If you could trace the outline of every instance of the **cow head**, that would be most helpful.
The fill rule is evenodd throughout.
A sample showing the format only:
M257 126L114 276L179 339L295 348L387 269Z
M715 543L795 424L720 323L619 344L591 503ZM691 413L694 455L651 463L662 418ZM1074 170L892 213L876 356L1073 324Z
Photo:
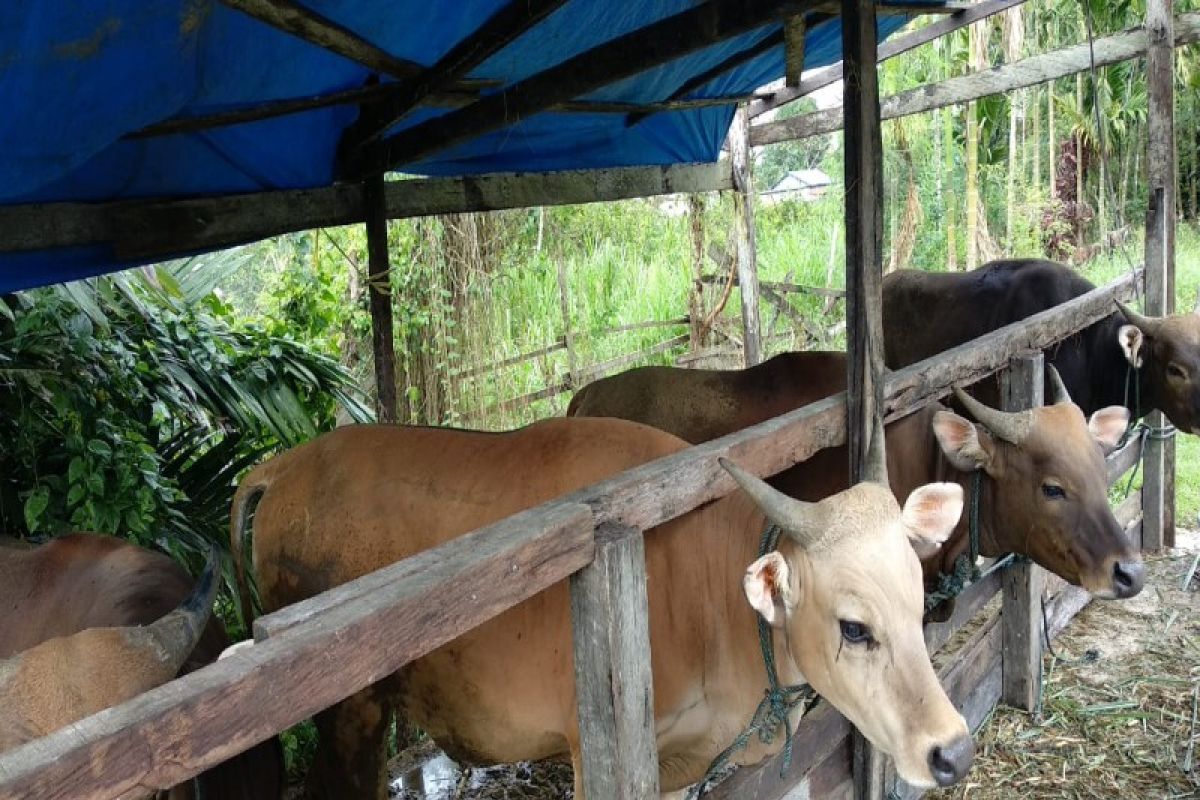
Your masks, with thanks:
M913 786L950 785L965 776L974 755L974 745L964 720L946 696L931 666L922 633L923 591L921 568L910 539L927 547L942 543L957 523L962 507L962 490L957 484L931 484L915 491L902 511L890 490L876 483L862 483L815 504L794 500L725 460L721 461L771 521L787 533L776 550L751 563L744 579L745 594L753 607L784 636L790 656L808 683L858 727L873 744L894 757L899 774Z
M1131 547L1109 505L1104 454L1117 445L1128 423L1128 410L1119 406L1103 408L1086 420L1079 407L1072 403L1054 369L1049 366L1055 391L1055 404L1018 412L1004 412L988 407L955 387L957 399L981 423L977 425L947 410L936 413L933 424L935 436L950 463L965 471L983 470L992 481L985 489L989 494L990 535L983 543L991 555L1012 552L1028 556L1047 569L1101 597L1127 598L1136 595L1143 587L1144 571L1140 554Z
M1149 396L1146 400L1149 406L1162 411L1175 426L1188 433L1200 434L1200 316L1194 313L1157 318L1143 316L1118 303L1119 308L1129 323L1120 327L1118 334L1120 345L1127 361L1142 371Z

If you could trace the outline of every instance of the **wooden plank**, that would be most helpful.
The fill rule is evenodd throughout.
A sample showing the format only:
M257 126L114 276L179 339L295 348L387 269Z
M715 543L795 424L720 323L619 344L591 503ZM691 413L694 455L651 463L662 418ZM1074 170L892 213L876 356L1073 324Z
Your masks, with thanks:
M1024 559L1004 570L1002 597L1003 685L1003 699L1008 705L1028 711L1036 710L1039 701L1042 677L1041 604L1044 570L1032 561ZM1040 406L1044 404L1044 357L1040 351L1015 356L1001 378L1001 409L1008 411L1019 411Z
M650 356L665 352L688 343L690 339L690 334L682 334L634 353L624 355L580 369L580 379L583 384L597 379L620 367L640 361Z
M400 78L410 78L418 75L426 69L416 62L395 57L344 26L308 8L290 0L220 0L224 5L254 18L272 27L351 60L373 71ZM471 90L479 88L479 83L459 84L454 88Z
M692 321L689 315L665 320L654 320L632 323L594 330L590 332L592 336L606 335L637 330L662 327L675 327L687 325Z
M834 299L841 299L845 297L845 290L825 287L817 287L785 282L759 281L760 288L770 289L777 292L792 293L802 293ZM699 277L703 283L716 284L723 284L727 279L726 275L706 274ZM738 285L735 275L734 286Z
M785 47L785 86L791 88L800 86L805 60L805 47L807 31L807 27L805 15L795 15L786 20L783 27L783 32Z
M354 593L354 602L338 603L318 617L123 704L0 755L0 798L54 800L79 797L112 798L170 787L337 702L557 582L589 563L594 553L591 518L585 507L561 505L528 513L519 525L508 519L419 555L420 570L411 560L384 569L404 577L376 584L372 591ZM374 573L359 580L378 581Z
M1143 446L1143 438L1139 436L1134 436L1123 446L1106 457L1107 482L1110 487L1116 483L1140 460Z
M959 630L976 616L993 598L1002 589L1004 570L993 573L970 585L956 599L955 608L950 619L942 623L926 623L924 630L927 649L931 654L936 652Z
M380 175L366 180L364 187L364 203L366 207L366 230L369 260L368 289L370 314L372 323L372 346L376 391L376 418L379 423L393 424L399 421L398 407L391 278L384 201L384 178Z
M566 348L565 338L561 337L552 344L536 349L505 358L499 361L474 367L455 373L451 373L450 378L467 378L477 376L481 374L493 372L522 362L527 360L552 353Z
M582 753L582 782L587 797L605 800L637 800L658 796L659 788L648 618L647 582L643 534L638 530L609 524L596 531L596 552L594 562L570 578L570 592L580 741Z
M1025 2L1025 0L988 0L976 3L967 9L908 34L890 39L879 47L878 58L880 63L992 15ZM749 106L749 114L752 119L841 80L843 76L843 64L839 62L816 73L796 87L788 87L757 99Z
M1145 313L1155 316L1169 315L1174 311L1175 279L1174 256L1177 183L1175 164L1174 97L1174 52L1171 45L1186 26L1185 19L1199 14L1185 14L1174 20L1172 13L1173 0L1147 0L1145 27L1148 40L1146 85L1148 98L1147 129L1147 181L1149 193L1145 240L1146 276ZM1155 551L1174 544L1175 490L1174 483L1174 439L1148 439L1144 451L1143 491L1145 504L1144 543L1147 549ZM1160 427L1169 424L1161 412L1152 412L1147 419L1149 426Z
M439 58L435 64L408 80L400 91L378 102L362 124L353 126L343 138L344 145L353 148L375 139L398 122L428 96L465 78L469 72L527 32L563 5L566 0L511 0L498 8L473 32L462 39Z
M710 0L608 41L494 93L482 97L472 105L416 125L352 153L345 162L346 176L351 178L414 162L476 137L503 128L564 102L757 28L788 15L802 12L813 6L816 0Z
M911 115L1036 85L1087 70L1091 64L1089 46L1083 43L972 74L957 77L890 96L881 105L882 119L891 119ZM833 108L779 121L754 125L751 130L751 145L756 146L800 139L840 130L843 126L843 108ZM1136 58L1147 51L1148 34L1140 27L1095 40L1095 65L1103 66ZM1176 47L1200 40L1200 11L1180 14L1175 21Z
M744 336L743 343L743 359L745 368L762 362L762 349L754 215L754 198L751 172L752 168L748 143L749 122L744 107L736 113L727 139L731 156L734 190L733 197L734 237L738 282L744 289L740 294Z
M105 244L112 244L119 258L170 257L198 250L228 247L284 233L365 221L362 184L345 184L321 189L280 191L176 200L33 204L0 207L0 252ZM499 174L470 177L390 181L385 184L388 219L515 208L596 202L664 194L718 191L732 188L732 178L726 164L691 164L525 174Z
M880 477L871 474L871 456L877 447L882 454L883 420L882 243L883 176L877 65L877 34L875 0L843 0L841 4L842 41L846 78L844 82L844 106L846 110L844 170L846 193L845 203L847 359L847 395L846 428L850 485ZM892 781L888 758L856 730L851 737L854 796L859 800L883 800Z

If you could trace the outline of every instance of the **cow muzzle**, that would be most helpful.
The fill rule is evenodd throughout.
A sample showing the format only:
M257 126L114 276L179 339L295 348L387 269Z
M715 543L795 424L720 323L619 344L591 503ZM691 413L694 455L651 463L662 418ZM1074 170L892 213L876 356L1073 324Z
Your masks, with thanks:
M1115 599L1125 599L1135 596L1140 593L1144 586L1145 572L1144 564L1139 558L1123 561L1115 561L1113 568L1113 587Z
M959 782L967 773L972 763L975 750L974 741L970 735L962 735L945 745L936 745L930 749L927 759L931 774L938 786L944 787Z

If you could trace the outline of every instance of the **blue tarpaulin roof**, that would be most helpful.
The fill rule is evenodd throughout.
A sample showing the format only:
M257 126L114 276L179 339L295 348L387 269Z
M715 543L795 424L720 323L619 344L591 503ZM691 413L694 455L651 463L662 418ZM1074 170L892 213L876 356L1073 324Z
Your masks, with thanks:
M334 182L338 139L359 114L353 105L320 108L258 121L165 136L127 138L149 124L362 87L370 70L211 0L13 0L0 7L0 205L52 202L184 197L327 186ZM625 114L543 112L403 167L406 172L443 176L715 161L733 114L732 105L657 113L630 127ZM572 0L472 71L470 76L509 85L607 41L695 5L694 0L631 2ZM306 5L398 57L429 66L509 0L456 0L452 3L402 0L307 0ZM780 30L771 24L618 82L581 99L643 103L667 99L685 82ZM0 292L50 283L127 267L108 248L86 247L0 255ZM784 47L778 46L718 76L687 96L697 98L742 95L783 75ZM808 30L805 67L826 65L841 58L840 23L834 19ZM446 108L419 107L393 130L409 127L450 111ZM879 25L881 39L908 21L905 16L882 16Z

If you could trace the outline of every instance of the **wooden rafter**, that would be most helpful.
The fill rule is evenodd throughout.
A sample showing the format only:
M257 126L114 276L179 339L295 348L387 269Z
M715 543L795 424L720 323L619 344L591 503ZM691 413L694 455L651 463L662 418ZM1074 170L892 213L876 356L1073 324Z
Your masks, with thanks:
M248 15L270 26L349 59L376 72L403 79L414 78L424 72L425 67L415 62L397 57L385 51L344 26L291 0L220 0L225 6ZM462 91L473 91L485 86L488 82L461 82L453 88Z
M882 120L910 115L1028 87L1084 71L1093 63L1093 54L1087 42L982 71L959 76L887 97L881 105ZM751 130L751 143L756 146L805 138L842 129L843 108L831 108L779 121L755 125ZM1139 27L1098 39L1094 43L1094 64L1099 67L1133 59L1147 53L1148 37L1145 30ZM1200 12L1185 12L1175 19L1175 47L1200 42Z
M985 18L1025 2L1025 0L985 0L947 18L939 20L915 32L889 40L879 46L879 61L882 62ZM771 94L751 104L749 112L752 119L834 83L842 78L843 68L840 63L821 71L795 88L789 87Z
M378 102L370 112L364 115L364 122L350 131L345 138L348 146L355 147L374 140L402 118L431 94L452 85L496 53L517 39L561 7L567 0L512 0L500 8L475 31L457 44L437 61L433 66L405 82L397 93Z
M359 177L412 162L513 123L613 83L737 35L811 8L816 0L712 0L609 41L482 99L467 107L417 125L348 154L343 166L346 177Z
M785 45L785 85L789 87L796 87L800 85L805 58L805 46L807 31L807 23L804 15L797 15L786 19L783 30Z

